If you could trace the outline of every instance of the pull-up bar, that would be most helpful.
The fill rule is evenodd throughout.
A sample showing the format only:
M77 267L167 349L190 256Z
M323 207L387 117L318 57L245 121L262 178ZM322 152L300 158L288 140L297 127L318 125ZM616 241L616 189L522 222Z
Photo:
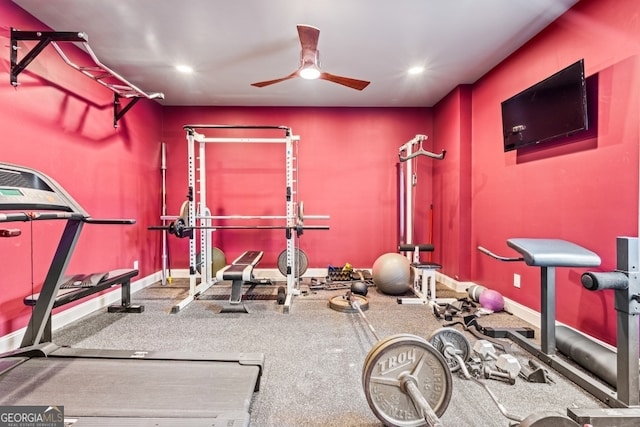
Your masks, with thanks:
M293 141L299 141L301 137L292 135L292 129L286 126L254 125L201 125L203 124L195 125L188 124L183 126L184 130L193 137L194 141L205 143L285 143ZM274 138L222 137L205 137L205 135L198 133L195 129L226 129L245 130L249 129L258 130L283 130L285 133L285 138Z
M110 90L114 93L114 117L113 126L117 128L117 123L124 115L140 98L155 99L164 99L164 94L160 92L145 92L102 63L90 47L87 34L83 32L26 31L21 31L11 27L11 42L10 59L11 63L10 82L14 87L18 87L18 76L42 51L46 46L50 44L66 64ZM94 64L90 66L80 66L71 61L58 44L64 42L81 43ZM32 41L39 42L30 51L25 54L22 60L18 60L19 41ZM120 98L126 98L130 100L128 104L121 109Z
M219 124L215 125L211 124L187 124L183 126L183 130L206 129L279 129L287 131L289 134L292 129L286 126L262 125L237 125Z

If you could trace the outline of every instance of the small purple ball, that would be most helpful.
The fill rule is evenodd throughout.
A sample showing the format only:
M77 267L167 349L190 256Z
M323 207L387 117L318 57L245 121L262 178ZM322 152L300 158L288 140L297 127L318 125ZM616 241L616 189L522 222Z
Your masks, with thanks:
M501 312L504 308L504 297L498 292L494 290L488 289L480 293L479 301L482 306L483 307L494 312Z

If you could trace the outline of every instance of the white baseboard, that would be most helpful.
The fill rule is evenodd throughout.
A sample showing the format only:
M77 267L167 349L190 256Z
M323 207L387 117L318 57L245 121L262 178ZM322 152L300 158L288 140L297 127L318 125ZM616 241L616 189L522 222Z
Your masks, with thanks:
M505 310L511 313L517 317L536 327L540 328L540 313L514 301L504 297L505 303ZM466 292L469 287L477 284L473 282L460 282L452 278L438 272L435 279L440 283L453 289L458 292Z
M103 309L121 300L121 292L120 287L114 287L111 291L53 315L52 320L52 330L54 331L98 310ZM17 349L20 345L23 336L26 331L26 326L0 338L0 353L8 352ZM132 294L162 279L160 271L130 283Z

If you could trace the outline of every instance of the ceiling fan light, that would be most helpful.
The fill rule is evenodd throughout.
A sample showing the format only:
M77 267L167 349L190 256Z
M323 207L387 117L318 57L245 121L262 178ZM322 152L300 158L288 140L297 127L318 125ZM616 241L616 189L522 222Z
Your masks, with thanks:
M319 70L314 66L310 66L308 67L302 68L299 73L300 77L304 78L305 79L311 80L319 78L320 74L320 70Z

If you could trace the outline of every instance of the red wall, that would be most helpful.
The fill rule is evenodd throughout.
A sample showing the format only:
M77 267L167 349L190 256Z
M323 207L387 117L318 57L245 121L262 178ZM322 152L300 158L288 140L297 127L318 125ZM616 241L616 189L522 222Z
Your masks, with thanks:
M283 125L293 128L293 135L299 135L297 162L298 178L298 200L304 201L304 212L308 215L330 215L330 221L306 220L305 225L329 225L329 231L306 231L300 239L300 247L307 255L310 267L341 266L348 262L355 266L370 267L381 253L396 251L398 240L398 209L396 168L398 147L418 134L432 134L430 109L420 108L263 108L171 107L165 109L165 140L167 144L168 214L177 215L187 193L188 176L186 135L182 128L186 124ZM210 144L206 144L207 204L213 215L285 215L285 153L283 144ZM217 230L214 234L214 245L224 251L229 262L246 250L264 250L264 257L260 264L261 268L276 267L278 256L286 247L284 230ZM188 241L174 238L170 242L172 263L177 269L188 266ZM209 137L284 137L282 133L244 131L199 131ZM431 189L428 170L418 170L425 179L419 190L421 200L429 200ZM227 221L226 224L266 225L279 223L264 221ZM426 233L425 227L416 226L416 233Z
M435 244L442 255L435 260L442 265L441 273L460 281L470 280L470 237L469 216L471 208L470 186L471 166L471 87L466 85L459 87L439 102L434 111L434 139L436 145L447 150L445 161L434 164L433 182L435 221Z
M0 147L0 161L28 166L44 172L57 181L95 218L135 218L138 222L133 226L85 225L68 268L68 272L87 273L118 268L132 267L134 259L139 261L141 277L159 270L159 236L151 236L144 225L157 217L160 210L160 187L159 158L162 127L160 105L153 101L141 100L121 120L118 129L113 128L113 93L67 66L51 47L47 47L18 77L19 85L16 90L9 82L10 61L8 48L0 58L0 126L3 132ZM23 297L38 289L44 278L64 225L62 221L37 221L30 224L14 223L0 224L2 228L19 228L23 231L20 237L0 240L0 336L25 326L31 312L22 305ZM0 5L0 41L3 46L10 46L9 27L25 30L48 30L43 25L9 1L1 0ZM69 44L65 49L74 61L81 61L86 56ZM19 60L33 44L24 43L19 55Z
M476 246L481 245L503 255L514 256L518 254L506 246L506 239L513 237L559 238L569 240L595 251L603 259L601 270L608 271L616 267L615 240L617 236L638 236L638 109L640 29L638 1L611 1L583 0L534 39L474 84L471 99L467 102L455 94L450 95L434 108L434 137L439 141L442 134L455 137L456 129L451 123L460 123L460 133L471 127L470 145L462 138L454 143L471 158L471 209L461 214L458 221L442 224L444 247L448 241L457 242L465 227L470 227L470 256L458 263L470 263L472 280L499 291L509 298L539 311L539 268L528 267L523 263L501 263L477 252ZM583 57L591 90L592 130L585 136L563 144L550 143L528 149L504 153L502 148L500 103L504 100ZM615 342L615 313L612 292L593 293L582 289L580 282L581 269L559 268L557 272L557 319L611 343ZM460 212L457 197L434 189L435 198L445 212ZM443 270L455 275L456 261L446 258ZM455 191L456 177L443 178L445 187ZM522 287L518 289L513 286L513 273L522 275ZM465 101L471 107L470 120L465 119L464 109Z
M86 226L69 269L88 271L126 266L139 259L142 277L160 269L160 235L145 228L160 221L160 140L167 143L168 210L175 215L187 192L186 141L182 126L187 123L287 125L301 138L298 155L299 199L304 201L306 214L327 214L330 230L305 233L300 243L313 268L349 262L356 266L369 266L382 252L395 251L398 233L397 148L416 134L429 134L426 150L448 150L445 161L420 161L416 206L416 242L428 240L432 234L429 218L433 214L434 260L443 264L442 272L452 277L483 284L526 306L539 310L539 271L520 263L500 263L477 252L477 244L507 255L516 255L504 244L509 237L548 237L568 239L596 251L603 258L602 271L615 267L615 237L638 234L638 108L640 32L636 0L583 0L543 32L473 85L459 87L433 108L248 108L160 107L156 102L142 101L127 114L116 131L111 126L111 93L66 66L49 48L22 73L17 91L8 84L9 59L0 55L1 71L7 84L0 87L0 123L5 141L0 145L0 160L38 168L54 177L95 217L135 217L139 222L133 227ZM590 83L595 89L594 125L590 135L570 142L505 153L502 149L500 102L580 58L584 58ZM284 214L284 150L276 146L211 145L207 146L208 204L213 213L275 215ZM24 326L28 312L22 307L21 298L41 282L62 225L35 223L31 249L31 231L22 223L23 237L0 241L3 268L0 289L0 335ZM616 340L612 294L582 291L579 269L558 269L558 319L612 343ZM266 251L261 267L272 267L285 244L283 231L215 231L213 242L231 258L248 248ZM8 46L8 27L42 30L43 26L7 0L0 0L0 23ZM172 264L175 269L187 267L187 241L171 238ZM513 288L513 273L522 275L522 288Z

